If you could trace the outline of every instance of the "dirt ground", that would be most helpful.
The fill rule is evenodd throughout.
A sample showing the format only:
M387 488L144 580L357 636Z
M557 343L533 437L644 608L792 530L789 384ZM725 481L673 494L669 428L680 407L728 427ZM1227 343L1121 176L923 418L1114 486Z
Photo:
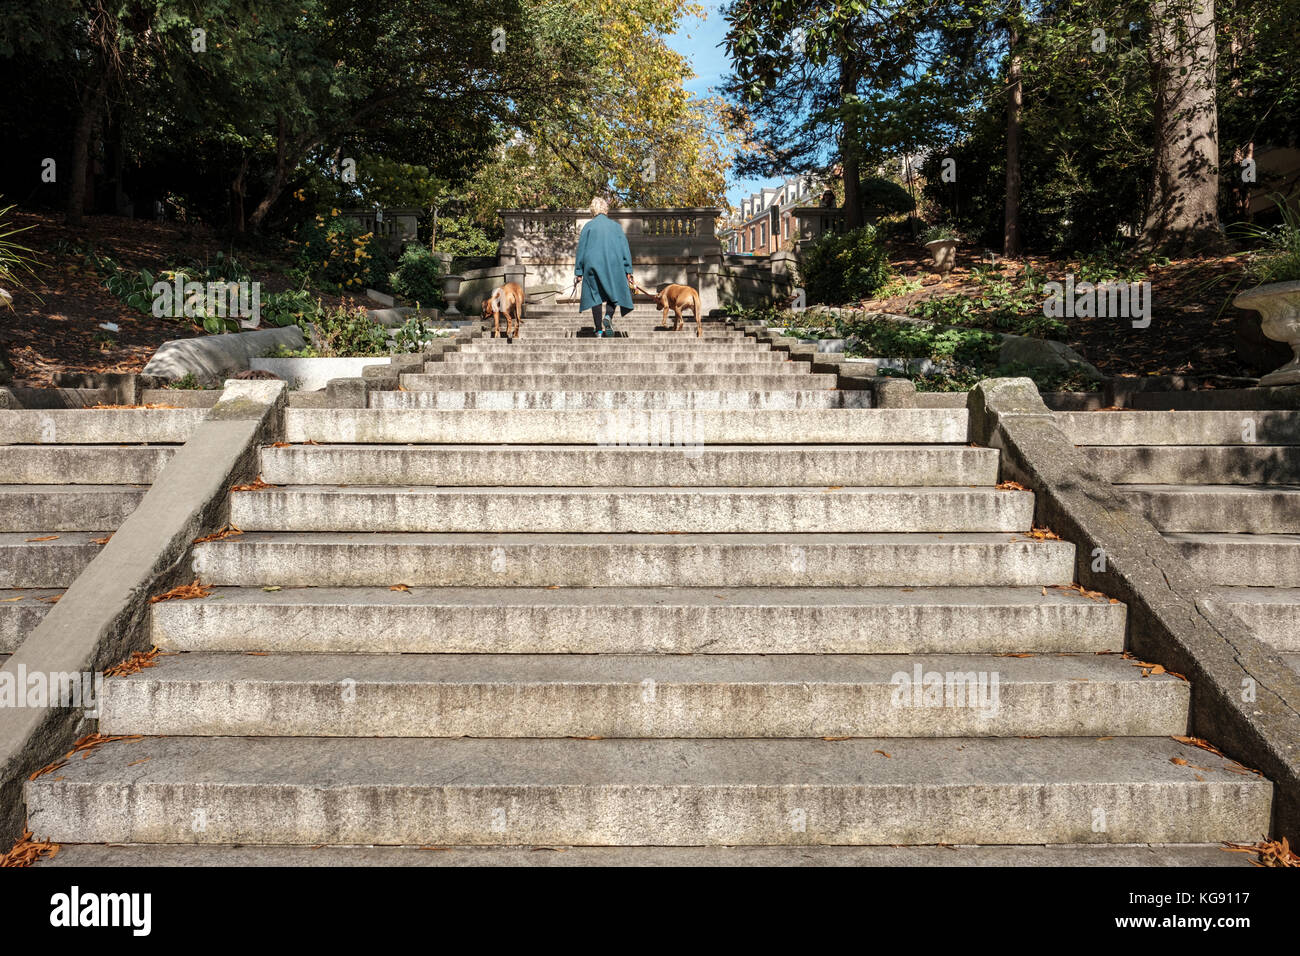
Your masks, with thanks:
M1240 260L1232 257L1209 257L1172 261L1168 266L1154 266L1146 273L1152 284L1152 322L1147 329L1134 329L1128 319L1077 317L1063 319L1069 328L1065 342L1107 375L1183 375L1216 379L1225 388L1238 378L1257 376L1289 359L1289 350L1258 335L1258 315L1225 304L1244 271ZM989 257L960 250L955 268L945 279L931 273L930 261L923 248L902 244L891 247L890 261L901 275L923 276L923 289L901 297L864 303L868 308L900 313L927 297L976 292L978 287L971 278L971 268L991 266ZM1055 278L1074 269L1077 264L1044 256L1029 256L1017 261L997 260L1005 276L1015 275L1030 263L1036 271ZM1239 355L1238 328L1246 327L1246 339L1255 347Z
M59 239L71 244L92 243L99 254L110 256L126 268L159 270L194 260L211 259L219 250L231 255L231 246L206 227L99 216L87 217L82 227L67 228L60 215L15 211L15 226L33 226L13 239L32 249L41 264L36 267L37 280L28 283L30 291L14 290L14 312L0 311L0 339L14 368L16 386L50 386L55 371L139 372L162 342L204 334L202 329L185 320L158 318L125 306L104 287L102 279L76 252L58 252ZM246 264L265 292L282 291L290 285L283 273L288 261L259 252L234 249L234 254ZM98 327L108 321L121 328L113 334ZM327 306L342 302L338 296L321 295Z

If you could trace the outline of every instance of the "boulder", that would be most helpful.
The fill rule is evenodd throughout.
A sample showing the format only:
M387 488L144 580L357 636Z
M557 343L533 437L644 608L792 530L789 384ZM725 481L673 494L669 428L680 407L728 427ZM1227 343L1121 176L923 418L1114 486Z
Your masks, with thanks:
M250 368L252 358L262 356L280 346L295 350L303 348L306 344L301 331L296 325L243 332L202 336L167 341L160 346L143 370L143 374L173 381L192 374L202 387L218 386L234 375Z

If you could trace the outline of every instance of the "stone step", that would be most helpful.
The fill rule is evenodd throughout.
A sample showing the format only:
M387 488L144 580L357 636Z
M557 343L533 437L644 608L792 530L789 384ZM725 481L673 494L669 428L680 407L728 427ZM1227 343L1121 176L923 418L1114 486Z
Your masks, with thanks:
M147 487L108 485L0 485L0 532L42 532L85 531L104 528L116 528L133 512L147 491Z
M561 409L517 411L476 409L472 410L401 409L395 408L327 409L288 408L284 412L287 442L307 442L381 444L405 443L426 444L591 444L633 446L691 446L699 444L786 444L796 441L806 444L965 444L967 440L967 413L965 409L864 409L708 410Z
M1034 498L1032 492L950 487L734 488L655 489L623 487L562 488L544 487L401 487L287 486L231 493L230 522L244 531L367 531L469 533L692 533L696 534L775 533L997 532L1029 531L1033 522Z
M494 367L513 367L538 363L576 364L574 359L579 358L584 366L595 365L603 368L613 364L652 363L659 365L708 362L740 363L767 366L771 365L780 366L790 362L786 353L752 348L699 351L655 349L622 349L606 352L586 350L578 356L571 350L536 351L532 350L499 350L477 351L467 346L460 351L443 353L441 360L427 364L426 369L439 365L450 367L490 361Z
M697 339L693 336L688 339L671 337L654 340L646 338L530 338L511 342L504 339L476 339L461 348L462 353L477 354L557 352L573 353L615 353L661 349L668 351L687 351L693 354L714 353L742 353L769 351L769 346L741 338L733 337L720 339L710 338Z
M1259 639L1285 652L1300 652L1300 587L1269 587L1267 579L1256 582L1256 586L1224 587L1213 596L1214 601L1230 609L1245 621Z
M6 446L0 457L0 485L29 484L77 484L90 485L113 484L151 484L176 450L176 446L160 446L27 445L23 446Z
M586 340L598 345L613 340L647 343L654 342L682 342L717 343L728 342L743 343L747 338L741 333L715 329L706 331L698 337L693 329L678 332L657 330L650 328L619 329L616 323L616 335L606 337L598 337L588 330L546 329L534 329L525 322L518 336L508 340L504 335L494 338L486 335L483 341L494 341L519 347L531 347L535 344L551 343L552 347L562 347L564 343Z
M574 389L481 391L451 390L376 391L369 394L371 408L459 410L518 410L531 409L554 410L772 410L870 408L870 391L837 391L810 385L806 391L777 383L770 388L739 391L727 389L682 391L671 387L662 390L618 389L587 391Z
M261 470L262 479L276 485L480 485L584 487L589 486L757 486L898 485L994 485L998 478L998 453L992 449L963 446L900 445L700 445L688 450L678 447L573 445L423 445L336 445L262 447Z
M1273 785L1253 773L1234 772L1231 761L1163 737L795 740L633 740L163 737L110 742L25 784L29 828L37 839L65 843L495 845L570 844L607 846L993 843L1013 844L1254 841L1269 830Z
M1087 458L1112 482L1124 484L1300 484L1300 445L1200 445L1168 446L1093 446L1083 449Z
M1183 735L1188 729L1189 684L1171 675L1150 675L1118 656L855 655L295 654L255 655L191 653L159 659L156 666L105 682L99 730L108 735L341 737L716 738L1111 736Z
M686 867L792 867L796 866L853 867L980 867L1003 866L1042 867L1252 867L1254 856L1213 844L1064 844L1049 846L932 845L928 846L805 846L661 847L527 846L523 847L427 846L254 846L171 844L62 844L59 853L32 865L44 867L431 867L454 866L491 867L581 867L585 866Z
M1300 485L1126 485L1119 492L1160 530L1180 532L1226 532L1267 534L1300 532Z
M477 363L463 362L426 362L423 378L441 378L452 380L465 376L551 377L562 376L641 377L680 376L687 380L700 376L807 376L811 370L808 364L799 362L749 361L628 362L520 362L501 362L486 360Z
M1057 423L1077 445L1133 446L1148 445L1300 445L1300 411L1166 411L1151 411L1056 412Z
M1198 578L1208 586L1257 586L1262 584L1285 588L1300 587L1300 534L1255 535L1228 533L1184 533L1173 532L1163 535L1191 565Z
M605 374L592 372L588 374L535 375L506 373L487 375L461 374L401 374L400 383L406 390L433 390L485 392L555 391L562 392L638 391L691 391L760 392L765 391L835 389L838 377L828 374L702 374L683 375L663 374Z
M996 533L798 535L794 534L579 534L251 533L194 546L192 567L205 583L221 586L294 586L587 587L792 587L1041 586L1072 583L1074 571L1074 545L1066 541L1036 540L1023 535Z
M208 409L36 409L0 410L0 445L15 444L56 444L183 443L208 414Z
M67 588L102 547L96 540L108 538L110 531L91 532L39 533L0 533L0 588ZM48 538L43 541L34 541L33 538Z
M218 588L210 598L161 602L151 607L151 641L166 651L203 651L586 654L831 654L1119 652L1124 646L1126 607L1060 587L880 588L636 588L423 588L395 591L384 588Z
M61 595L63 591L55 589L8 589L0 591L0 651L7 654L16 650L24 638L32 631Z

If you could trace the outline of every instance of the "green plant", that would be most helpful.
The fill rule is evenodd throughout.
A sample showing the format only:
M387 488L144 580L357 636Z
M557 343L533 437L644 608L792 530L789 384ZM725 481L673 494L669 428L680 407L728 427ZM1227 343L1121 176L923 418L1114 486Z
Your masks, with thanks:
M370 319L366 309L340 306L319 311L311 322L300 320L299 324L318 357L358 357L388 354L387 339L387 330Z
M909 213L915 209L916 204L905 188L893 181L880 177L869 177L860 181L859 193L863 206L873 217L891 216Z
M184 376L164 385L164 388L182 390L192 390L201 388L199 383L193 372L187 372Z
M11 205L0 210L0 286L28 291L23 280L35 278L34 267L41 264L36 258L32 250L14 241L12 237L33 227L29 226L15 228L11 223L9 214L16 206ZM7 288L0 288L0 305L6 305L12 309L12 291Z
M803 250L800 266L807 300L811 303L839 305L871 298L893 275L885 248L871 225L851 231L825 234Z
M442 292L442 261L429 250L420 244L408 244L398 259L396 270L389 275L391 289L397 295L408 300L440 305L443 301Z
M935 225L926 230L922 235L922 242L927 243L935 241L946 240L960 241L960 236L956 230L950 226L946 225Z
M1300 213L1288 205L1282 195L1274 194L1271 198L1279 212L1281 222L1268 228L1251 223L1239 224L1231 228L1234 234L1244 239L1257 241L1262 245L1247 258L1247 278L1253 283L1259 285L1279 282L1300 281Z
M304 288L274 293L269 293L262 297L260 310L262 321L268 324L282 327L294 324L302 320L312 320L321 309L319 299L314 299L310 291Z

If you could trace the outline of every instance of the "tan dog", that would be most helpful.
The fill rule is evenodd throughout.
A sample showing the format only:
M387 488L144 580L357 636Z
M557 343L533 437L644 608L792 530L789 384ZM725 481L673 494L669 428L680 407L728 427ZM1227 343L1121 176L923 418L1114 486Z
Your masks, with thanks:
M697 337L702 337L702 319L699 293L693 287L677 284L670 284L655 295L655 306L662 311L662 319L664 326L668 324L668 313L670 309L675 315L676 322L674 331L681 331L683 327L683 309L692 308L697 326Z
M500 322L503 314L506 319L506 337L513 338L519 335L524 310L525 294L523 289L518 283L508 282L496 289L483 301L482 312L484 318L493 318L493 330L492 337L500 337Z

